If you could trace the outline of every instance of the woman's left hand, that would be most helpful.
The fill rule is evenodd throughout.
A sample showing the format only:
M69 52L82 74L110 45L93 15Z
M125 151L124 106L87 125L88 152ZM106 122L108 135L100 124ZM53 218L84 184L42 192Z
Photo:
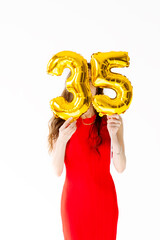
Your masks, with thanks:
M119 115L118 114L115 114L111 115L107 115L107 127L111 138L114 136L116 136L121 124L121 119Z

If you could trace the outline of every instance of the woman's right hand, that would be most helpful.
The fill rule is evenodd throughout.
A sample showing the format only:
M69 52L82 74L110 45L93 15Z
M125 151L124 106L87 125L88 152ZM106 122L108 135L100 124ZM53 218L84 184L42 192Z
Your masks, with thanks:
M60 138L63 142L67 143L68 141L76 130L77 129L76 122L77 122L76 120L71 123L69 122L73 120L73 117L71 117L65 121L61 126L59 129L59 140Z

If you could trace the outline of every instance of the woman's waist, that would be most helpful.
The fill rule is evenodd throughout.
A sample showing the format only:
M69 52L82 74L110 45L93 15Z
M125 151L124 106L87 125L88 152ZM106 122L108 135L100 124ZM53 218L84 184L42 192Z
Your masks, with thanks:
M99 198L103 199L107 199L106 200L110 198L112 199L116 199L116 191L114 183L111 177L110 178L108 177L102 181L98 179L98 181L95 181L95 179L91 181L81 181L76 179L72 179L66 178L65 181L63 188L63 194L66 194L62 196L64 196L71 201L74 201L76 198L78 202L78 199L89 199L93 201L98 201Z
M100 186L106 188L108 186L114 186L114 182L110 172L108 172L104 175L98 175L86 174L88 175L80 174L76 174L66 173L65 182L65 184L71 187L81 187L79 188L90 187L88 188L92 187L95 188Z

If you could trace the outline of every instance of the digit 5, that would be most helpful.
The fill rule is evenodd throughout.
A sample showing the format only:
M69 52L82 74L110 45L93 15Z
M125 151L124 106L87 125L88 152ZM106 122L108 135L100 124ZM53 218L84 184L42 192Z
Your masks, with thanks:
M129 107L131 102L133 93L132 94L133 88L129 80L124 76L120 74L111 72L110 69L116 67L128 67L130 58L128 57L128 53L126 52L115 52L111 52L103 53L99 52L94 54L92 54L91 59L92 82L95 87L108 88L110 88L116 91L116 97L112 99L105 95L97 95L93 96L92 102L95 109L96 109L100 116L102 116L106 114L108 115L124 113Z

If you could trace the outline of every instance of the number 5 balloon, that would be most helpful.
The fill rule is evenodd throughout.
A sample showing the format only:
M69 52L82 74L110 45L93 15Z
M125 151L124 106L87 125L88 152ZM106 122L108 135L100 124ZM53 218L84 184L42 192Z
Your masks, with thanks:
M110 52L103 53L99 52L91 55L91 64L92 80L92 84L96 87L106 88L110 88L116 91L117 96L113 99L112 99L105 95L97 95L93 96L92 103L95 109L96 109L100 116L107 114L107 115L111 115L116 113L121 114L119 113L123 113L129 108L132 98L132 92L133 90L130 81L124 76L120 74L111 72L110 69L116 67L128 67L129 65L129 60L128 53L126 52L115 52Z

